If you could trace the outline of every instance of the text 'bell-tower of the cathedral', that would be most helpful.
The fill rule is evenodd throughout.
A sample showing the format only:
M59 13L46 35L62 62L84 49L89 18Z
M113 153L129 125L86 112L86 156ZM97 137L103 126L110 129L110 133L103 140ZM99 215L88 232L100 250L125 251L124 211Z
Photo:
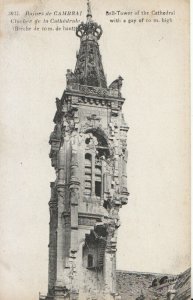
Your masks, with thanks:
M80 47L74 72L67 70L67 79L66 88L61 99L56 100L57 110L54 119L55 127L50 137L51 152L50 157L56 172L56 181L51 183L51 198L49 204L50 209L49 260L49 271L47 300L62 300L66 299L81 300L104 300L121 299L116 292L116 256L117 230L120 225L119 216L119 210L128 200L126 165L127 161L127 135L128 127L123 118L122 109L125 100L121 94L122 80L121 76L108 86L105 77L98 42L102 34L102 27L92 20L90 4L88 1L87 18L86 22L79 25L76 30L76 34L80 39Z

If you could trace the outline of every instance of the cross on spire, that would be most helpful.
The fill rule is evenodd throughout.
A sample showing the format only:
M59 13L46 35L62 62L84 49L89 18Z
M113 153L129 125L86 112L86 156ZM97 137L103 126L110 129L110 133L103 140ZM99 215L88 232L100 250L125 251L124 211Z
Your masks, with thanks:
M90 2L91 1L87 0L87 22L90 22L92 18L92 15Z

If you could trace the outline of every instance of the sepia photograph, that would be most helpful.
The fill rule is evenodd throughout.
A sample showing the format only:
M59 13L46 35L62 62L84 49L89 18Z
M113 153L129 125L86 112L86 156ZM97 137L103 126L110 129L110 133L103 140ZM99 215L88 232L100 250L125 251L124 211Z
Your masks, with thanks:
M190 246L191 242L190 217L190 56L190 3L186 0L104 0L2 0L0 7L1 16L0 37L1 96L0 109L1 142L0 173L2 184L0 192L1 199L0 220L1 231L0 270L1 287L0 299L7 300L191 300L191 259Z

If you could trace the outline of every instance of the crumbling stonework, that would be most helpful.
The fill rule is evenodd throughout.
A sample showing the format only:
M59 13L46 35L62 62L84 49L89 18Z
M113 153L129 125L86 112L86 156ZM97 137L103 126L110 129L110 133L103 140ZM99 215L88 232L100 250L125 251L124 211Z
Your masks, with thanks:
M178 276L177 280L175 286L174 284L173 293L174 297L173 298L169 298L169 300L171 299L176 300L190 300L191 298L191 270L190 268L183 273Z
M130 272L128 271L116 271L117 280L116 278L117 287L117 291L121 296L121 300L191 300L191 272L189 268L188 270L183 273L179 275L173 275L153 273Z
M171 286L175 284L177 276L163 274L151 273L132 272L124 271L117 271L117 290L121 296L121 300L134 300L143 298L150 300L157 299L162 300L167 299L167 295L168 291L171 287Z
M93 21L89 2L88 4L87 21L77 27L76 34L80 39L80 47L74 72L67 70L67 79L66 88L61 99L56 99L57 110L54 119L55 126L50 138L51 149L50 154L51 161L56 173L56 181L51 183L50 216L49 264L48 294L46 299L53 300L73 299L102 300L120 299L116 291L116 256L117 230L120 225L119 218L119 210L128 200L126 165L127 161L127 135L128 127L123 118L122 109L125 100L121 94L122 79L120 75L108 88L103 69L98 41L102 34L102 27Z
M175 276L152 274L146 274L121 271L116 271L116 257L117 233L120 225L119 210L128 200L126 164L127 166L127 137L128 127L124 120L122 110L125 100L122 96L121 91L123 78L120 76L108 86L103 68L98 41L102 34L102 27L92 20L92 14L88 3L87 21L77 27L76 34L80 39L80 47L74 72L67 70L66 79L66 88L61 98L56 100L56 111L54 119L55 126L49 140L51 147L50 153L51 163L56 173L56 180L50 184L51 190L51 197L49 203L50 214L49 235L49 259L48 292L46 297L40 296L40 300L130 300L157 299L162 300L166 299L185 300L188 283L188 275L183 276L178 283L179 292L173 293L173 288L177 282Z

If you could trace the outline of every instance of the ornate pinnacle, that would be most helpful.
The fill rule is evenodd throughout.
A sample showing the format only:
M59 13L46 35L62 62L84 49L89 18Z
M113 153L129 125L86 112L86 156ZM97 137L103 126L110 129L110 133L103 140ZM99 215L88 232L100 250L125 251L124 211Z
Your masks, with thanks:
M87 23L81 22L76 29L76 35L79 37L84 39L88 37L88 35L90 39L99 40L102 34L102 30L101 26L97 24L97 23L92 20L92 14L91 9L90 2L91 1L87 0Z
M91 1L87 0L87 11L86 18L87 16L86 22L82 22L77 26L76 30L76 34L80 39L81 43L80 44L80 48L79 52L77 56L77 61L75 69L74 74L72 72L68 72L67 77L67 82L70 87L70 83L78 83L82 85L100 87L107 88L106 78L105 77L103 68L100 54L98 45L98 41L102 34L102 29L100 25L96 22L92 20L92 14L91 9L90 2Z
M92 18L92 15L90 2L91 1L87 0L87 22L90 22Z

